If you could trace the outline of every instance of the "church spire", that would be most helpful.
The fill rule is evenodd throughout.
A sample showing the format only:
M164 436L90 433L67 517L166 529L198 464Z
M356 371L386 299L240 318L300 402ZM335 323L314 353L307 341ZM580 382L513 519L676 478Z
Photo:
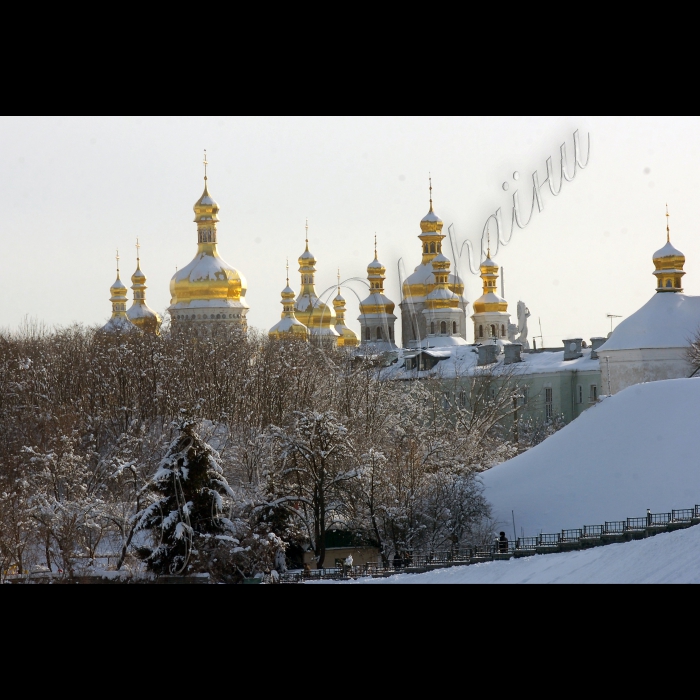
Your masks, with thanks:
M146 277L140 268L140 245L138 237L136 245L137 255L137 268L132 277L133 303L126 315L132 323L141 330L158 335L160 331L161 317L146 304Z
M653 257L655 268L654 274L657 279L657 293L682 293L681 279L685 274L684 270L685 256L672 245L670 241L670 227L669 222L670 216L667 204L666 207L666 223L667 242L664 247L655 253Z
M198 245L210 248L217 245L217 224L219 221L218 214L220 209L219 206L209 193L208 188L208 181L207 170L208 162L205 149L203 162L204 168L204 190L202 195L193 207L195 214L194 220L197 224L198 234Z

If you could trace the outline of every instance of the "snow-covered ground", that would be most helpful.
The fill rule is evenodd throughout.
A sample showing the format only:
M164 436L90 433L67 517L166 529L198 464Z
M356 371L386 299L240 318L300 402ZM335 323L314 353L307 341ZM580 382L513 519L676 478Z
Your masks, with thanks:
M611 521L644 516L648 507L655 513L691 507L700 503L700 379L677 379L636 385L600 402L563 429L527 452L486 472L483 477L486 498L491 502L500 527L513 537L512 510L514 514L517 535L532 536Z
M542 555L439 570L423 574L402 574L383 579L359 579L347 584L480 584L503 583L700 583L700 525L689 529L657 535L648 539L604 546L582 551Z

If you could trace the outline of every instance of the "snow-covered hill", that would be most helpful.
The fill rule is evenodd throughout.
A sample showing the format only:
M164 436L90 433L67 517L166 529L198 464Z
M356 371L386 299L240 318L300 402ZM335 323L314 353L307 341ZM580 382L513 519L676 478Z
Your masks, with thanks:
M594 406L569 425L533 449L488 471L483 477L486 498L491 502L500 527L513 537L512 511L514 512L517 535L531 536L633 517L642 517L648 508L657 513L700 505L700 379L676 379L632 386ZM590 556L585 552L570 556Z
M439 570L424 574L402 574L383 579L358 579L355 584L466 584L509 583L700 583L700 525L688 529L659 535L643 540L604 546L588 550L566 553L542 555Z

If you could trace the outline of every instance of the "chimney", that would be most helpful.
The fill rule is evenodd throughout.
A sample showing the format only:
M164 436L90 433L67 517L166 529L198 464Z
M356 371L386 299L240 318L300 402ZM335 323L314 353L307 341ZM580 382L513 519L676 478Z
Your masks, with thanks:
M522 344L518 343L513 343L515 344L505 345L504 348L505 357L504 362L505 365L509 365L514 363L518 363L523 361L521 357Z
M598 355L596 351L605 343L607 339L603 337L594 337L590 339L591 341L592 352L591 353L591 359L598 359Z
M500 349L498 345L493 345L490 344L486 345L482 345L478 347L478 361L477 366L486 366L495 363Z
M574 339L567 339L563 340L564 348L564 361L574 360L583 356L581 349L582 349L582 338L576 338Z

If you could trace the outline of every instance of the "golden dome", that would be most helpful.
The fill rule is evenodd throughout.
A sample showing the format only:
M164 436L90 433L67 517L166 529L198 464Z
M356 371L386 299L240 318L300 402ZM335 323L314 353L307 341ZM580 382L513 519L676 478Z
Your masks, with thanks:
M173 320L227 320L245 325L244 321L248 306L245 301L247 283L243 275L220 256L217 247L217 229L219 206L208 191L207 178L205 173L205 184L203 194L193 207L198 233L198 249L195 258L186 266L178 270L172 278L170 284L171 300L170 313Z
M297 319L295 315L295 293L289 285L288 268L287 264L287 286L281 293L283 309L281 320L270 329L269 334L271 338L279 340L285 338L296 338L306 340L310 334L308 328Z
M138 254L138 250L140 246L137 239L137 268L135 272L132 276L133 304L126 314L130 321L138 328L143 331L159 335L160 331L161 320L160 316L147 305L145 292L147 288L146 283L146 277L140 268L140 258Z
M205 176L205 185L203 194L193 207L195 214L195 223L205 222L219 222L218 213L220 209L219 206L211 196L208 191L207 179Z
M115 281L110 288L110 301L112 305L112 314L109 320L101 330L108 333L124 331L135 331L136 329L129 320L126 313L127 299L127 288L120 279L119 260L119 255L117 250L116 261L117 259L117 276Z
M670 292L677 293L682 293L681 279L686 274L684 271L684 265L686 261L684 254L676 249L670 242L670 227L668 221L669 215L667 206L666 216L667 218L667 243L653 255L653 260L655 267L654 275L657 277L657 286L656 291L660 293Z
M346 301L342 296L340 290L340 274L338 271L338 295L333 299L333 304L337 318L337 322L334 329L339 333L338 347L355 347L359 345L359 340L356 334L349 328L345 325Z
M483 293L481 297L473 302L473 308L475 313L495 312L506 312L508 307L507 302L496 294L499 267L490 257L490 249L487 257L482 263L480 267L483 286Z
M418 237L421 241L422 249L422 258L421 263L410 276L406 278L402 286L404 299L419 303L423 302L430 293L435 289L436 283L432 262L435 257L442 254L442 242L445 236L442 232L443 222L433 210L432 191L432 182L430 188L430 210L420 223L421 233ZM464 295L465 285L456 272L449 275L449 290L461 297Z
M296 300L295 309L297 319L309 328L311 335L319 337L326 336L334 340L339 336L335 329L336 321L336 314L334 309L321 301L318 297L315 290L315 268L316 260L313 254L309 251L308 238L308 220L306 226L306 245L304 253L298 259L301 276L301 290Z

